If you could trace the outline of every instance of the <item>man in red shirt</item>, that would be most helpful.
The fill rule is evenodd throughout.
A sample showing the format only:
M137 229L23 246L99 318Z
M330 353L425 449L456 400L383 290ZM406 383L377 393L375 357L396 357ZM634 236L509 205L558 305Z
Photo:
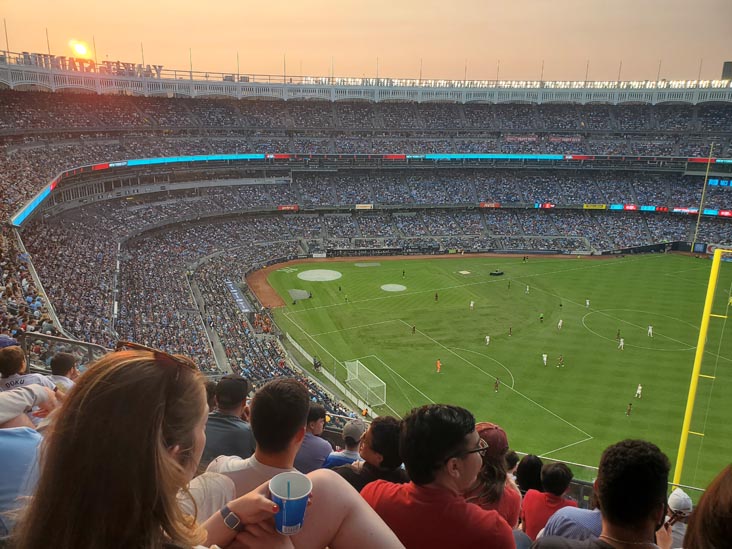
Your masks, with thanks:
M557 510L568 506L577 507L577 503L571 500L562 497L568 488L573 475L568 466L563 463L551 463L543 465L541 473L541 479L544 493L533 489L528 490L524 497L522 507L523 529L531 539L535 540L538 534L544 527L549 519Z
M400 437L400 452L412 482L397 485L380 479L365 486L360 493L394 532L407 549L490 547L496 549L515 548L512 529L496 511L488 511L465 501L463 494L473 485L482 466L481 453L489 448L476 432L474 416L467 410L456 406L433 404L414 409L403 419Z

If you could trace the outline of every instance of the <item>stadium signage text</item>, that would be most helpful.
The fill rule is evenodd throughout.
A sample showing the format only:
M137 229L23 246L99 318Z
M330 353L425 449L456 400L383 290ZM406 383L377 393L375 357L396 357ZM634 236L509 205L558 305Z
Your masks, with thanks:
M509 135L505 136L505 142L534 142L538 141L538 137L533 134L531 135Z
M41 68L68 71L107 74L121 76L156 78L160 78L164 65L146 65L116 61L103 61L98 64L93 60L89 59L59 56L37 53L22 52L24 65L36 66Z
M555 143L577 143L581 142L581 137L577 136L551 136L549 139L550 142Z
M224 280L225 284L229 290L237 306L241 312L246 314L254 312L252 306L248 301L243 295L239 289L233 282L229 280Z

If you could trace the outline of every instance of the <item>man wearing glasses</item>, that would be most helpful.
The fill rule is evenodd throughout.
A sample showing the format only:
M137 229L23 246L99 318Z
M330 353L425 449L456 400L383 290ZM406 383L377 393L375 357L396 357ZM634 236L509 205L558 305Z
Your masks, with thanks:
M407 548L453 547L490 547L499 549L515 547L512 529L496 511L488 511L465 501L463 494L474 484L482 465L481 455L488 447L475 430L475 419L469 411L457 406L435 404L413 409L403 420L400 436L400 452L412 482L397 485L380 479L364 487L361 494L394 532Z

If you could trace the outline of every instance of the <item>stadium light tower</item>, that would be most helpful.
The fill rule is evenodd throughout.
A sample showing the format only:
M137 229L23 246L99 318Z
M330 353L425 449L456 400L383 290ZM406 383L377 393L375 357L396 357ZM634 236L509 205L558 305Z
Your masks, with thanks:
M696 243L703 211L703 207L704 203L712 157L715 144L712 142L710 146L703 186L701 198L698 210L697 219L692 243L691 250L693 253Z
M4 29L6 46L6 51L8 52L10 51L9 44L8 33L7 28L7 24L5 18L3 20L4 25Z

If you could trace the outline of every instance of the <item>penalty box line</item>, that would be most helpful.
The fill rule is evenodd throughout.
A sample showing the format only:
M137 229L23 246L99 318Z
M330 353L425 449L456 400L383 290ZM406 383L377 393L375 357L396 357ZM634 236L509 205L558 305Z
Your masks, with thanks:
M398 322L401 320L395 319L373 323L353 326L352 326L320 333L312 334L312 337L317 337L330 334L346 331L365 328L385 324L394 322Z
M411 387L428 401L433 404L436 402L415 386L392 368L377 356L375 355L365 355L367 356L357 358L354 360L360 360L363 358L373 358L380 362L382 365L395 375L402 379L405 383Z
M363 357L359 357L353 360L361 361L361 359L372 358L376 359L384 366L389 370L389 374L394 382L394 384L399 391L409 404L410 408L414 408L414 404L402 387L399 383L395 376L397 375L408 384L414 388L414 386L412 385L390 367L382 360L378 356L374 355L368 355ZM425 396L427 395L422 395L429 400L432 400ZM420 391L415 388L418 392Z
M315 345L321 349L325 354L329 356L337 363L341 363L343 362L336 357L322 345L301 326L291 318L289 314L285 311L285 315L291 323L295 326ZM392 411L397 417L401 417L399 413L386 403L384 405Z
M360 360L370 358L372 358L380 362L383 366L389 370L392 375L396 375L420 394L428 401L434 404L435 402L423 392L417 388L392 368L376 355L367 355L363 357L359 357L353 360ZM584 433L586 437L566 445L541 453L539 457L544 457L554 453L583 443L593 439L591 435ZM398 388L405 398L409 401L411 406L413 406L411 400L399 386ZM584 432L582 430L571 424L570 425L581 432ZM518 395L526 397L517 391L515 391ZM550 413L561 419L552 412L547 410ZM566 420L562 420L567 424ZM542 406L537 404L539 406L543 408Z
M514 388L514 387L506 385L507 388L539 408L576 430L589 439L594 438L590 434L537 402ZM479 370L485 375L489 375L481 369L473 364L430 336L422 333L423 336L429 339L434 343L448 352Z

